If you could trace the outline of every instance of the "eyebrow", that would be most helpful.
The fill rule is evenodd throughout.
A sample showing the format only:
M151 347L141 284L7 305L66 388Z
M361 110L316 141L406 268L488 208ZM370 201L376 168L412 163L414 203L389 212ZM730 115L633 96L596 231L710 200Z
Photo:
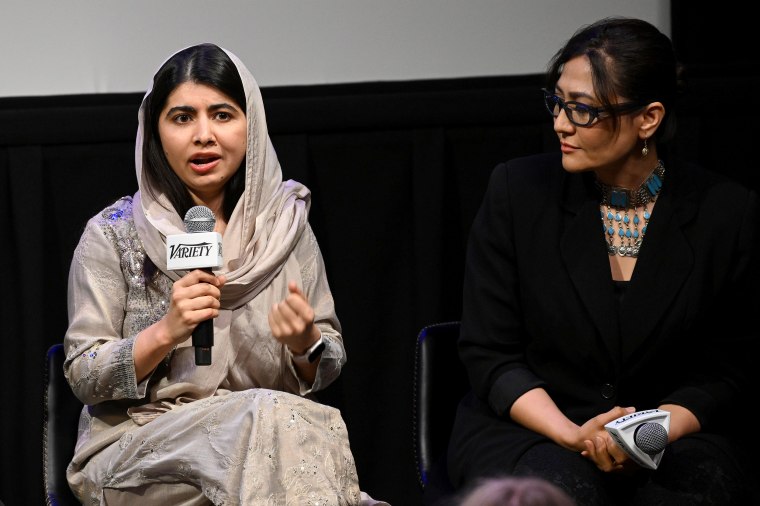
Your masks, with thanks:
M191 106L183 105L173 107L168 110L166 116L170 116L178 112L189 113L193 113L197 110ZM213 112L221 110L227 110L234 111L239 110L234 106L226 102L222 102L224 103L213 104L208 107L209 111Z
M580 98L585 98L589 100L594 101L595 97L587 93L583 92L571 92L566 95L572 100L576 100ZM562 89L555 85L555 93L558 92L562 93Z

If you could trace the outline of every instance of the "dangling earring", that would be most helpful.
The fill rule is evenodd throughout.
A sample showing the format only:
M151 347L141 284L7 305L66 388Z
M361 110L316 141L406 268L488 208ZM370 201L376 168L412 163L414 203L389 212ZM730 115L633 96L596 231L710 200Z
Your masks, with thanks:
M647 156L649 152L649 150L647 144L647 138L644 138L644 145L641 151L642 157L642 158Z

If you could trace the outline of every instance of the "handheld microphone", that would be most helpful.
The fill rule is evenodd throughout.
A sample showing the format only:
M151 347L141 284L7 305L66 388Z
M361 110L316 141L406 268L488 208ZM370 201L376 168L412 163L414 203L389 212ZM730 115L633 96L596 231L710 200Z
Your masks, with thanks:
M223 265L222 256L222 242L221 235L217 232L213 232L216 220L214 213L206 206L194 206L188 210L184 218L187 234L174 234L166 237L167 251L167 268L171 270L185 270L202 269L208 272L212 272L212 268L218 268ZM195 349L195 365L211 365L211 349L214 340L213 319L209 319L199 323L194 330L192 336L192 344Z
M650 469L657 469L667 444L670 421L670 412L658 409L651 409L632 413L621 417L606 424L605 428L619 446L635 461L641 466Z

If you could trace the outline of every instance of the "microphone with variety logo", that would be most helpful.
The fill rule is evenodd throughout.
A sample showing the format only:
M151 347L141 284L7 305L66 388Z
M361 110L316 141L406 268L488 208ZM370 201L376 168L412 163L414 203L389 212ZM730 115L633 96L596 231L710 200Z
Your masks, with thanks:
M167 251L167 269L172 270L186 270L201 269L211 273L213 268L218 268L223 265L222 256L222 239L219 233L213 231L216 219L214 214L207 206L194 206L187 211L184 220L187 234L174 234L166 237ZM213 319L208 319L198 324L192 333L192 344L195 349L195 365L211 365L211 350L214 340Z
M658 409L651 409L632 413L621 417L606 424L605 428L619 446L635 461L641 466L650 469L657 469L667 444L670 421L670 412Z

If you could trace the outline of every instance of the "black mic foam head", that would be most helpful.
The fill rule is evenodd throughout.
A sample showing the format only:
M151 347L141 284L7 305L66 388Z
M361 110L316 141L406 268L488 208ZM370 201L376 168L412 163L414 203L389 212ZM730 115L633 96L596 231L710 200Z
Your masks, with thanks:
M189 233L204 232L212 232L214 228L216 219L214 214L207 206L194 206L189 209L185 215L184 222L186 229Z
M634 442L638 448L648 455L653 456L663 451L667 444L668 438L668 433L664 426L658 423L650 422L646 422L637 427L634 433Z

